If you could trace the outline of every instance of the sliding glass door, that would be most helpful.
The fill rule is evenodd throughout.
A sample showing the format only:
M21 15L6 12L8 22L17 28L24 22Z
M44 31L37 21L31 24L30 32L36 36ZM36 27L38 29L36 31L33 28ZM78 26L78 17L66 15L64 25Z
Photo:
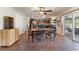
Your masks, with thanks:
M74 34L75 38L75 41L78 42L79 42L79 13L74 13L74 23L75 21L74 26L75 24L74 28L74 32L75 36Z
M68 39L73 40L73 18L72 14L68 14L70 15L65 15L64 18L64 24L65 28L64 29L65 39Z
M69 14L64 16L64 29L65 39L69 39L75 41L75 42L79 42L79 12L74 12L76 13Z

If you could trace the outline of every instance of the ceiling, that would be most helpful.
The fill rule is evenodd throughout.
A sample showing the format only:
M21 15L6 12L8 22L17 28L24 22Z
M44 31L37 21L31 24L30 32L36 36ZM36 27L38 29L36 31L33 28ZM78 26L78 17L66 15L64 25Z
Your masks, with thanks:
M21 12L26 15L26 16L31 17L34 15L38 15L40 13L38 12L32 12L34 11L38 11L40 9L36 7L14 7L15 9ZM72 7L43 7L46 9L51 9L53 11L51 12L46 13L51 16L52 14L52 16L56 16L60 14L60 13L65 11L71 8Z

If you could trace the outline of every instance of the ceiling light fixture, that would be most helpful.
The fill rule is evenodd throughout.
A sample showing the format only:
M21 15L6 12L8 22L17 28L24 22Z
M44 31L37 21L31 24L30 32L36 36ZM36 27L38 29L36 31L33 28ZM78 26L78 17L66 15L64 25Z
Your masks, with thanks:
M41 11L40 10L40 14L43 15L45 13Z

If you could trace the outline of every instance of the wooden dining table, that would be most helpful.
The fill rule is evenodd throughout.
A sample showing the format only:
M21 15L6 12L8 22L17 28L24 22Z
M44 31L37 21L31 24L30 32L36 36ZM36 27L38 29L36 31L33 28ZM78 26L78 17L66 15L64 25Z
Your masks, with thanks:
M32 38L32 43L33 41L33 36L34 34L32 33L36 33L37 35L38 32L43 30L44 31L49 31L50 32L51 31L50 28L43 28L45 29L37 28L32 28L34 29L30 29L31 34Z

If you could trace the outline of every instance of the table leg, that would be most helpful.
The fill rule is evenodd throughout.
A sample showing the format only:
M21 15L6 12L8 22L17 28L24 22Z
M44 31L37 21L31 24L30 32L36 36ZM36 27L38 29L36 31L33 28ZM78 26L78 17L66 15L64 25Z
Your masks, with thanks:
M33 31L32 33L32 44L33 42Z

